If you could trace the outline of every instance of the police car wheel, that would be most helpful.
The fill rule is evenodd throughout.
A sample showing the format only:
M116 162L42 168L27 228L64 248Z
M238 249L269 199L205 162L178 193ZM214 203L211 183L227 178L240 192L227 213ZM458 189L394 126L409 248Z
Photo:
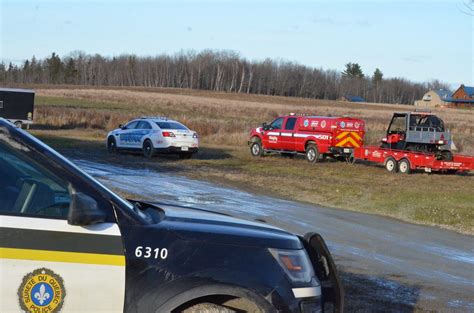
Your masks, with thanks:
M250 149L252 156L256 157L260 157L263 156L263 149L260 141L256 141L251 144Z
M152 158L153 157L155 153L154 148L151 141L147 139L143 144L143 152L144 156L148 158Z
M306 149L306 157L307 161L311 163L315 163L318 162L319 158L319 152L315 144L308 144L307 148Z
M109 137L107 141L107 149L109 153L116 153L117 151L116 143L115 138L111 137Z

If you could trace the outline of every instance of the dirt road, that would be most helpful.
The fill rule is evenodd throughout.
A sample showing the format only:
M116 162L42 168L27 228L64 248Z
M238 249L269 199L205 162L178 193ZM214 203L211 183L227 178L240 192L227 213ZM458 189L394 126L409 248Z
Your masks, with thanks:
M296 233L304 233L310 231L318 231L326 239L342 274L347 294L348 311L381 311L408 312L430 310L465 312L474 312L474 237L435 228L409 224L382 217L339 210L323 208L222 187L205 182L148 169L127 168L120 165L103 164L93 161L75 159L75 163L109 187L130 194L139 194L148 199L188 206L193 206L228 213L234 216L253 220L258 219Z

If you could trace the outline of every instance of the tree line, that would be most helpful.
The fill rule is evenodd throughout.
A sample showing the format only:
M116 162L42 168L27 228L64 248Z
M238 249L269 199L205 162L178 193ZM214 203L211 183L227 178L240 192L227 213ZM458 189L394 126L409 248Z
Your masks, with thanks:
M382 72L379 68L371 75L365 75L358 63L347 63L343 72L305 66L294 62L268 59L261 61L251 61L232 51L218 51L206 50L201 52L188 51L169 55L165 54L149 57L130 54L113 57L105 57L98 54L90 55L83 52L74 52L62 58L54 52L50 57L42 59L33 58L24 61L21 65L0 63L0 83L5 84L23 83L28 84L62 84L104 86L132 86L184 88L239 93L273 95L334 100L347 95L360 96L370 102L412 104L415 100L420 99L427 90L448 87L437 81L421 83L412 82L403 78L384 78Z

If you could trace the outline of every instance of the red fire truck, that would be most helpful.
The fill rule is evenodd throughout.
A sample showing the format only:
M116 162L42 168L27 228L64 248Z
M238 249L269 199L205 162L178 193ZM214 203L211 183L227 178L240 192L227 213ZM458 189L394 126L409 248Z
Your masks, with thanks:
M318 162L319 158L328 156L340 159L346 159L353 155L354 149L362 146L365 133L365 123L363 120L346 117L334 117L318 116L290 113L292 114L277 117L274 121L269 124L264 123L261 127L255 128L250 132L250 139L248 142L251 154L256 157L262 156L266 153L278 153L290 156L297 154L305 154L307 160L312 163Z

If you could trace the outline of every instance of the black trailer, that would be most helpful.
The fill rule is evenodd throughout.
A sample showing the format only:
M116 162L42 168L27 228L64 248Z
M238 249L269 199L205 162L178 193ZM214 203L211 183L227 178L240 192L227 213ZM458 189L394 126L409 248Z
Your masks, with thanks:
M22 125L27 125L32 124L33 120L34 108L34 100L35 94L33 90L23 89L4 88L0 88L0 117L7 119L13 123L18 127L22 127Z

